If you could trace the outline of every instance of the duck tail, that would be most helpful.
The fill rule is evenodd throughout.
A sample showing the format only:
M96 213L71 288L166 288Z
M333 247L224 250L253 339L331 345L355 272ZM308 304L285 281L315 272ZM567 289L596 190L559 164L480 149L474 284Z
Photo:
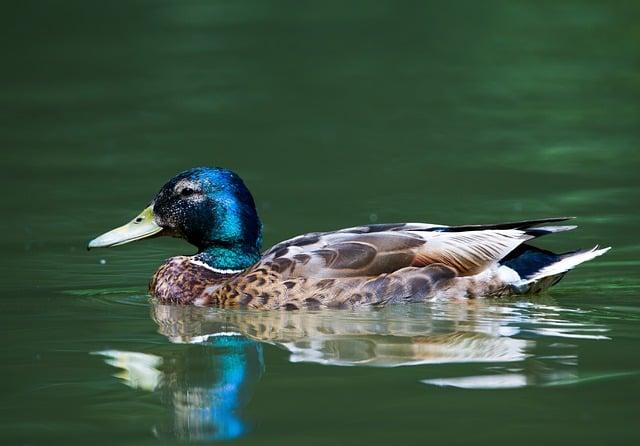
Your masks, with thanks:
M585 250L580 250L563 254L558 256L558 260L550 264L546 265L533 274L526 278L527 282L532 283L548 277L562 275L580 264L593 259L604 254L611 249L610 247L600 248L596 245L595 247Z
M517 272L520 277L519 281L512 286L520 294L531 294L543 291L559 282L569 270L580 264L604 254L611 248L600 248L596 246L590 249L573 251L562 254L557 254L528 245L522 245L501 263Z

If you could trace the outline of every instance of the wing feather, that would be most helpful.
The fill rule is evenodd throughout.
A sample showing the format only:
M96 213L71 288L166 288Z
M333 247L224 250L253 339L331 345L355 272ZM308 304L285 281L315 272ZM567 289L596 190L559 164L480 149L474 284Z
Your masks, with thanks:
M510 229L511 230L488 230L447 233L431 233L425 248L418 252L412 266L424 266L436 263L441 263L451 267L461 275L468 275L477 274L491 264L500 260L522 243L534 237L523 231Z
M274 268L287 278L302 277L332 278L347 277L370 277L386 273L390 273L409 266L422 267L434 264L443 264L452 268L460 275L470 275L481 271L489 265L501 259L523 242L533 237L524 231L515 229L493 230L471 230L460 232L438 232L415 228L417 224L403 225L379 225L373 230L369 227L353 228L336 232L307 234L283 242L270 249L256 267Z

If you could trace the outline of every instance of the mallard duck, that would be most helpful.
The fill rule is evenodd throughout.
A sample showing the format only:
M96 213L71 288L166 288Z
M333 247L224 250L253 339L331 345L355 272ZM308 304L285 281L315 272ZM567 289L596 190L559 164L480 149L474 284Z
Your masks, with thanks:
M129 223L99 236L89 243L88 248L116 246L145 238L166 235L182 238L197 248L196 255L171 257L159 268L150 281L149 294L163 302L187 304L265 309L337 308L421 302L430 300L509 296L537 293L555 284L573 267L605 253L610 248L581 250L558 254L526 244L529 240L548 234L571 230L576 226L548 224L568 220L564 217L482 225L449 226L423 223L374 224L326 232L307 233L282 242L261 254L262 226L251 194L238 174L223 168L199 167L178 174L162 187L149 206Z

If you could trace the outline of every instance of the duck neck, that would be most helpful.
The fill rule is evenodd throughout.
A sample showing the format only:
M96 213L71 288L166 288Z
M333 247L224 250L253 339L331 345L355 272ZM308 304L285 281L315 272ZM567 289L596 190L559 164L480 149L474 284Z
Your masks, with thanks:
M195 260L202 262L215 269L233 272L243 271L255 263L260 259L260 254L257 247L245 246L211 246L201 251L194 256Z

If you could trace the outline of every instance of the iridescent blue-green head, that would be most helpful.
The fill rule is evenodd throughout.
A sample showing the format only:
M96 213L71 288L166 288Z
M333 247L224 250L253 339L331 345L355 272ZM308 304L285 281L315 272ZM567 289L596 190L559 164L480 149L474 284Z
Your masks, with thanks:
M240 177L230 170L220 168L200 167L188 170L177 175L167 182L160 190L147 208L129 223L104 234L91 241L88 247L111 247L153 236L168 235L182 238L198 248L198 259L218 268L229 269L244 269L259 260L261 241L261 223L257 214L253 197Z

